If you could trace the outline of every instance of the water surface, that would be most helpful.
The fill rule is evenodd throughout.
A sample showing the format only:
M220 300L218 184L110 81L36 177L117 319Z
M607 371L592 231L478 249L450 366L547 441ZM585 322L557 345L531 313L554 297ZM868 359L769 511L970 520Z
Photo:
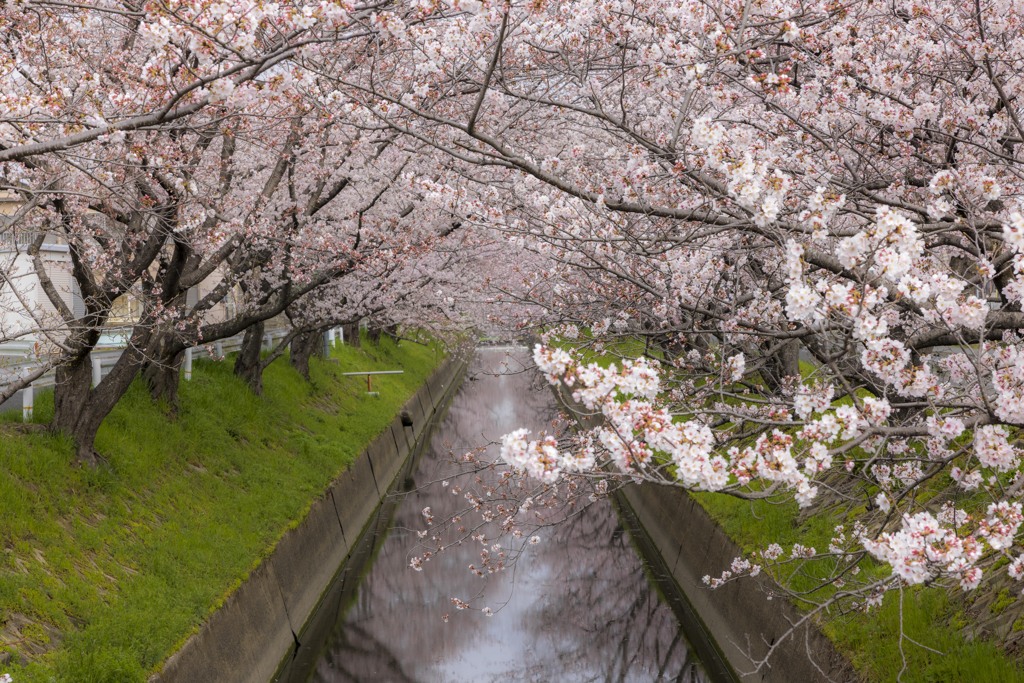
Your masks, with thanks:
M331 615L330 636L304 664L295 666L282 680L333 683L374 681L430 683L452 681L564 682L611 681L706 681L706 677L683 636L673 611L659 596L608 500L601 499L561 524L538 530L539 543L530 546L511 568L482 579L468 571L469 564L480 565L480 543L470 540L431 559L420 573L409 568L410 560L425 549L416 532L425 528L422 510L429 506L436 520L445 519L467 506L463 496L451 494L459 485L452 456L494 443L502 434L522 426L538 431L551 427L558 413L550 390L522 366L528 356L524 349L484 349L478 352L463 388L458 392L417 467L414 490L403 495L394 511L390 530L379 536L368 571L357 582L350 576L348 593ZM451 597L471 603L473 609L456 610ZM485 606L494 612L488 617L479 609ZM492 444L487 451L492 459L497 451Z

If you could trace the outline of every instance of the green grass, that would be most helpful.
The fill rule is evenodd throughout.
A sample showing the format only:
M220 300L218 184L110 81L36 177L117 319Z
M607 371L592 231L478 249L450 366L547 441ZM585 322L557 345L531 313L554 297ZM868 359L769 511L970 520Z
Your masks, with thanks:
M621 360L637 358L645 355L656 358L661 358L663 354L659 348L652 344L647 339L631 335L625 335L603 339L599 344L593 340L588 329L581 329L578 338L573 340L558 338L551 339L551 345L575 352L579 361L585 364L595 363L602 368L607 368L613 363L621 365Z
M882 606L868 613L834 617L825 624L826 632L848 655L860 673L869 681L893 681L906 659L907 668L902 677L904 682L983 681L990 683L1006 683L1024 681L1024 672L994 644L987 641L966 639L961 629L965 626L962 615L953 604L947 592L940 589L916 587L904 590L902 611L903 631L906 636L929 649L904 639L902 645L904 656L900 652L900 596L898 592L887 593Z
M990 641L965 639L963 613L946 590L938 587L904 588L902 610L903 633L918 644L904 638L900 653L900 594L895 591L887 593L882 605L868 612L832 613L823 620L822 629L852 663L865 681L895 681L905 659L907 667L900 680L904 683L933 683L949 681L984 681L994 683L1024 681L1024 669ZM777 542L786 549L796 542L823 550L828 546L834 525L842 521L825 514L814 515L800 523L796 502L773 503L763 500L747 501L715 493L691 493L744 551L749 552L762 548L770 542ZM822 568L804 564L804 571L780 578L782 584L799 591L811 588L824 573ZM874 569L880 579L889 573L876 565ZM873 571L869 562L861 564L868 573ZM817 598L827 597L823 591Z
M850 660L865 681L895 681L906 663L899 681L917 683L969 680L999 682L1024 681L1024 669L993 642L965 637L967 623L961 604L941 587L917 587L903 590L902 606L899 592L888 592L881 605L868 612L829 613L820 622L825 633ZM851 520L866 512L863 505L844 514L831 510L803 517L795 501L781 496L766 500L749 501L714 493L691 493L745 553L752 553L775 541L788 551L795 542L825 551L837 524L846 524L848 534ZM610 344L604 357L584 340L560 340L558 345L575 350L584 362L595 362L604 367L622 357L637 357L649 351L641 340L624 338ZM799 593L821 587L831 568L822 563L802 563L775 577L782 585ZM861 578L883 579L890 574L889 569L867 559L861 563ZM939 494L950 485L948 476L935 478L916 495L920 497ZM992 609L1003 610L1016 601L1016 596L999 597ZM829 585L813 594L812 599L820 602L837 590ZM800 370L805 379L814 376L815 366L801 361ZM842 397L833 402L833 406L852 403L851 397ZM1015 623L1013 629L1024 630L1024 618ZM858 449L850 453L863 459L864 454ZM863 397L871 394L862 388L856 392ZM905 638L900 639L900 620Z
M69 442L44 431L24 432L12 424L0 424L0 606L4 622L0 644L11 660L0 668L13 674L15 682L70 681L77 683L143 681L178 647L272 549L284 532L301 520L315 498L387 424L438 363L440 354L433 348L383 339L379 347L339 347L332 362L313 361L312 383L307 383L284 362L274 362L265 374L265 397L254 397L232 374L230 364L197 360L192 381L181 385L181 414L174 420L150 401L143 387L136 384L101 427L96 446L109 462L95 470L74 466ZM380 398L366 398L364 378L339 376L343 371L399 368L406 374L374 378ZM52 394L37 397L36 420L44 423L52 414Z

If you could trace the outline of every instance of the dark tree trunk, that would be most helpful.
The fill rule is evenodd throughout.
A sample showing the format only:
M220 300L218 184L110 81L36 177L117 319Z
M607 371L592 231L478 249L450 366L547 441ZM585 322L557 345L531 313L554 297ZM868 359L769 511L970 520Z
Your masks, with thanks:
M799 376L799 354L800 346L798 340L789 340L774 353L766 358L760 374L768 387L775 393L779 392L783 387L785 378Z
M127 391L139 370L140 353L137 346L130 343L109 373L95 388L90 389L92 372L90 354L83 354L70 363L59 368L56 373L54 398L55 412L51 427L53 431L65 434L71 438L74 444L76 458L79 463L92 466L96 465L100 458L95 449L95 438L103 421Z
M662 352L666 361L670 362L686 353L687 347L676 334L661 334L654 337L655 342Z
M343 326L344 339L345 343L356 348L360 347L361 343L358 323L354 323L352 324L348 324Z
M315 354L322 353L322 334L314 331L297 334L290 343L289 354L290 363L306 380L310 380L310 358Z
M76 459L83 464L96 465L97 455L94 449L94 441L99 424L92 425L84 418L90 404L91 384L91 362L89 354L85 354L68 363L57 368L55 375L54 400L54 416L50 427L53 431L65 434L74 442Z
M263 390L262 374L263 368L260 356L265 324L261 321L246 328L241 347L234 365L234 374L244 380L254 394L261 395Z
M184 358L184 350L179 350L168 358L162 355L147 363L142 373L154 401L166 401L172 412L177 414L179 407L178 395L180 384L180 371Z
M370 327L368 330L368 338L374 346L379 346L382 334L382 329L378 327Z
M311 357L316 357L324 360L328 359L330 355L329 346L329 342L327 341L326 332L320 331L313 334L313 337L311 349Z
M143 377L154 401L165 400L173 412L177 413L179 407L178 394L180 383L180 370L184 357L184 350L181 344L177 342L168 334L164 334L154 351L150 360L146 362L142 372Z

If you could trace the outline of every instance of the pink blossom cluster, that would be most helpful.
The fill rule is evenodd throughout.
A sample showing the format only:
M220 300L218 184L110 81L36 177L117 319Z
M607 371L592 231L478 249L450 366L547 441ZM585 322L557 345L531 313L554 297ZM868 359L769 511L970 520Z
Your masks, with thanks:
M514 468L526 471L531 476L547 484L556 482L561 475L563 466L568 462L579 462L575 460L566 460L559 451L556 439L548 434L537 440L527 441L528 429L518 429L504 436L501 444L500 455L502 459Z
M944 574L957 579L964 590L976 588L982 578L982 570L974 564L982 557L983 547L975 535L959 533L955 526L941 523L929 512L920 512L913 515L905 515L900 531L879 534L876 538L861 536L861 543L874 557L890 565L895 575L908 584L914 585L930 581Z
M1016 469L1019 463L1020 453L1018 449L1009 443L1007 431L1005 427L997 425L987 425L979 427L975 430L974 445L975 454L982 465L1004 472Z

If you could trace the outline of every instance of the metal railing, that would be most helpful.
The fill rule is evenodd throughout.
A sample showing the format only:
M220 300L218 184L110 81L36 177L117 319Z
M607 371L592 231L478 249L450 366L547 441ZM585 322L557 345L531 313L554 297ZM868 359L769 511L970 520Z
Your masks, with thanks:
M183 377L186 381L192 378L192 363L195 358L210 358L216 360L222 360L230 353L238 351L242 345L244 333L187 349L182 367ZM30 421L33 415L35 390L53 387L55 383L55 372L51 369L0 405L0 412L12 412L21 409L24 422ZM91 354L93 386L97 385L116 363L122 352L119 348L95 349ZM0 368L0 388L4 388L38 368L38 363L30 361L12 363ZM275 325L266 330L262 342L262 349L269 350L289 333L286 326ZM325 344L334 344L336 336L341 341L340 330L331 329L325 335Z

